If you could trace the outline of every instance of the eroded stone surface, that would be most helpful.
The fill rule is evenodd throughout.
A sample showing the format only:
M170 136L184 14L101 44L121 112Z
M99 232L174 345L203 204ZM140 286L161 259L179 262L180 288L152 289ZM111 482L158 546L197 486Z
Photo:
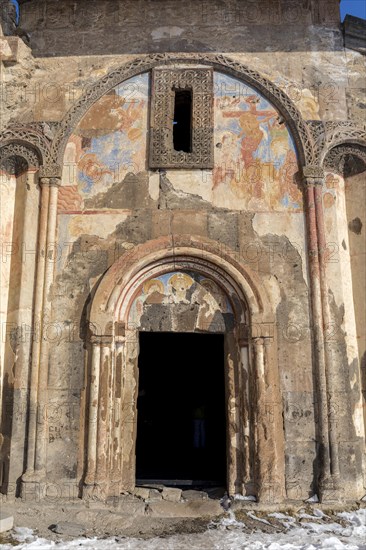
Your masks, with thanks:
M306 499L317 493L332 501L361 498L365 492L365 274L365 131L360 121L363 117L365 69L358 36L356 50L350 48L350 28L346 26L346 45L339 22L338 1L297 3L280 0L273 2L162 2L122 0L115 2L21 2L20 27L15 31L13 6L1 13L4 35L0 37L2 102L0 155L2 204L1 321L3 327L1 355L1 492L36 500L52 496L85 498L91 507L130 492L123 505L133 514L150 514L179 514L180 489L135 486L139 339L139 331L207 332L225 334L223 370L226 396L228 494L255 495L261 504ZM151 68L183 71L185 83L202 67L213 69L212 87L205 98L213 112L213 127L202 132L201 144L212 136L212 158L202 160L203 169L150 167L148 150L151 142L151 108L167 97L152 102ZM193 498L188 499L191 516L219 514L219 503ZM161 113L173 112L173 103L161 106ZM172 132L170 118L164 131Z

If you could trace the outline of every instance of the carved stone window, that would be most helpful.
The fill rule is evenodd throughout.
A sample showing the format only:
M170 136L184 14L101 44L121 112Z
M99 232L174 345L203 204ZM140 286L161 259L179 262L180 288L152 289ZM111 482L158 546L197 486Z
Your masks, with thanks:
M187 168L208 169L213 167L213 69L200 68L192 69L179 69L155 68L152 75L152 98L150 140L150 168Z

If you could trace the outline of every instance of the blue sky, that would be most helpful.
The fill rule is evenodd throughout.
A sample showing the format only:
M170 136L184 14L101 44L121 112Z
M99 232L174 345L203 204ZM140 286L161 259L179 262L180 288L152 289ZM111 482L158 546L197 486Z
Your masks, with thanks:
M347 13L361 18L366 19L366 0L342 0L341 5L341 15L342 21Z
M346 14L352 15L366 19L366 0L341 0L341 19L343 20ZM17 0L11 0L16 6L17 4Z

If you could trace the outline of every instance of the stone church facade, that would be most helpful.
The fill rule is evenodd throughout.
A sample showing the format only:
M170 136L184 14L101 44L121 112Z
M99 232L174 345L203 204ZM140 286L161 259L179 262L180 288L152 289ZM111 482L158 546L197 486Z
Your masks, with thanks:
M365 267L366 130L364 123L364 44L351 20L346 32L339 21L339 1L245 0L146 0L44 1L24 0L20 3L20 21L17 27L11 2L2 1L0 162L2 207L1 318L1 492L10 496L56 494L102 499L135 490L141 333L181 333L207 335L221 335L223 343L222 373L225 401L225 483L229 494L253 495L264 504L307 499L316 493L323 502L361 499L366 492L365 447L366 348ZM178 113L186 113L183 131ZM169 351L174 370L174 350Z

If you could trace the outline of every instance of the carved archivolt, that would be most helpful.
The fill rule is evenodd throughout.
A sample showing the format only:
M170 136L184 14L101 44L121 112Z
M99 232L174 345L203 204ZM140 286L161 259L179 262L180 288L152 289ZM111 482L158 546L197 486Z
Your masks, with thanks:
M205 65L246 82L257 89L261 93L277 108L286 122L295 142L301 165L321 166L328 151L337 145L349 142L366 145L366 127L356 127L352 122L340 122L304 121L300 112L286 93L262 75L240 63L220 54L207 53L187 54L156 53L140 57L112 71L90 87L68 112L60 123L38 123L12 126L0 134L0 142L18 141L30 144L38 150L42 159L42 164L62 165L66 144L73 130L84 115L97 100L120 83L142 73L150 71L156 67L174 66L174 70L179 63L186 67L190 65Z
M39 164L45 164L49 159L51 146L51 142L53 138L53 134L48 125L44 123L31 123L26 125L16 124L6 129L0 133L0 148L7 146L13 146L17 144L22 145L26 148L36 151L39 159Z
M325 124L326 144L326 153L330 148L339 144L348 143L355 143L361 145L366 145L366 123L361 126L356 126L352 121L345 121L343 122L326 122Z
M10 174L18 175L25 172L29 167L38 168L40 164L40 158L35 150L27 146L14 142L16 143L10 143L0 148L0 167L4 168Z
M325 146L325 124L321 121L308 121L307 123L312 136L313 146L313 160L311 164L316 165L321 165L320 159Z
M315 157L313 139L310 131L297 108L285 92L257 72L240 63L220 54L203 53L191 54L181 54L157 53L138 58L116 69L91 86L66 115L60 124L53 141L50 160L54 162L62 162L65 147L69 137L76 125L92 105L103 95L122 82L138 74L149 71L158 66L176 65L178 63L186 64L207 65L219 71L224 72L244 81L253 86L269 100L280 112L288 125L294 139L300 159L301 164L312 164Z
M319 121L309 121L308 125L311 132L314 145L314 164L321 166L327 156L334 147L347 143L354 143L362 146L366 146L366 125L360 126L356 126L353 122L349 121L334 122L332 121L325 122Z
M334 147L330 150L326 156L324 162L324 166L325 170L342 175L344 175L345 169L345 164L346 160L349 155L356 157L362 161L365 171L366 169L366 148L355 144L345 144Z

